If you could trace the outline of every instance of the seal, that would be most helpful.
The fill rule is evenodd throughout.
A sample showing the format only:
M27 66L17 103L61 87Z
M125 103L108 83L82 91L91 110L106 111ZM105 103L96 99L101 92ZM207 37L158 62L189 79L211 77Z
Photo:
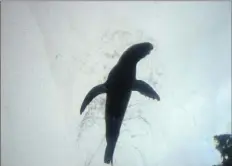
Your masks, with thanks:
M147 97L160 101L160 98L156 91L149 85L145 82L141 80L136 80L136 66L138 62L149 54L153 49L153 45L147 41L142 43L134 44L125 51L120 58L117 63L112 69L109 74L105 83L98 85L94 87L88 92L83 101L81 106L80 113L81 114L83 113L87 105L97 96L101 94L106 93L105 117L106 131L106 135L105 133L107 145L105 150L104 163L113 165L113 160L112 162L114 150L119 136L121 126L132 91L136 91Z

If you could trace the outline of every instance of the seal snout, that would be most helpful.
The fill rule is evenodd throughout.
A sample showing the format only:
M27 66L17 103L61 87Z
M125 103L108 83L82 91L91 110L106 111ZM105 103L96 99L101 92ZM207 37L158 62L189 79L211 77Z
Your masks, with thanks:
M150 51L151 50L155 49L154 48L154 46L150 43L148 43Z
M147 54L151 54L150 53L154 48L154 46L150 43L148 42L146 43L147 47Z

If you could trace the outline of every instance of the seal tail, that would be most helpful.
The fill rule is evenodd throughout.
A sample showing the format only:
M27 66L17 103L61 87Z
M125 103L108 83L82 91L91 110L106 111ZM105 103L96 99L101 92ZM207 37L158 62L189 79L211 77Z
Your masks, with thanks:
M115 118L107 116L106 117L106 138L107 146L105 150L104 161L104 163L109 164L111 163L113 166L113 156L116 145L118 138L121 125L122 121L122 119L120 118Z
M107 144L107 146L105 150L104 161L104 163L109 164L111 163L112 165L113 161L113 155L116 143L111 143Z

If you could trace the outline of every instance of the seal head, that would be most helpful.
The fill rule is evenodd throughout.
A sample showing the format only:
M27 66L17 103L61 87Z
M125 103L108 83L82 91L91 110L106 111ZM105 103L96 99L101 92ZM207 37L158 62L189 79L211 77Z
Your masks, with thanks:
M143 58L147 56L152 51L154 47L153 46L150 42L145 42L141 43L135 44L128 48L127 49L122 55L120 59L119 58L119 63L136 63L142 59Z

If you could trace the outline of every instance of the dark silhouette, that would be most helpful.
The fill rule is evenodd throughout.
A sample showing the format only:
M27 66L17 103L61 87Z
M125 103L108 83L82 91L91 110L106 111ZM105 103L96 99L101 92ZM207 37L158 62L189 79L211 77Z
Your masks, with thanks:
M116 144L119 134L121 126L132 91L136 91L150 98L155 99L159 101L160 99L159 95L154 91L152 87L145 82L141 80L136 80L136 66L139 61L147 55L148 55L153 48L152 44L148 42L136 44L127 49L120 58L118 62L110 72L108 76L107 81L103 84L98 85L94 87L89 91L84 100L81 107L80 112L82 114L87 105L91 102L93 98L100 94L105 93L107 94L105 110L106 135L107 146L105 150L104 162L108 164L110 163L113 164L113 155Z
M215 135L213 138L215 142L216 146L216 149L221 153L222 159L222 166L232 166L232 135L230 134L223 134L219 135Z

